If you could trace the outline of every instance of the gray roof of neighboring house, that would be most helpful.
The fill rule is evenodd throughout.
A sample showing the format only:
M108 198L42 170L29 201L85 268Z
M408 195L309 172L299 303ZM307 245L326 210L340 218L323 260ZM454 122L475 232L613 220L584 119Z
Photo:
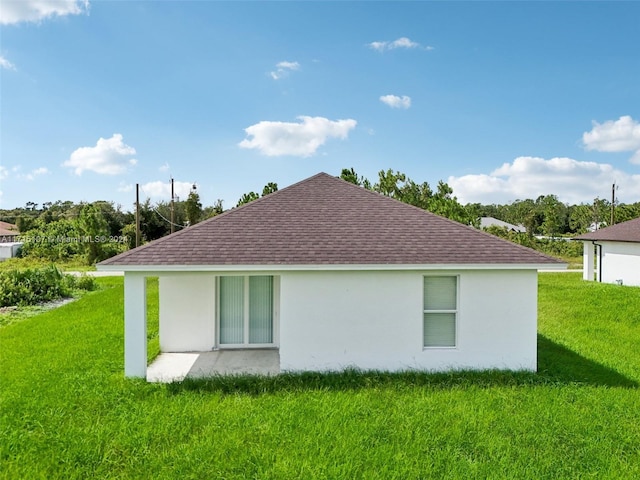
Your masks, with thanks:
M607 241L632 242L640 242L640 218L635 219L617 224L592 232L586 233L575 238L575 240L591 240L596 241L600 240Z
M486 228L492 226L504 227L510 230L513 230L517 232L526 233L526 229L524 226L511 224L507 222L502 221L493 217L481 217L480 222L480 228Z
M185 229L102 262L101 266L232 265L395 265L500 264L554 265L563 263L559 260L365 189L324 173L320 173L298 183Z

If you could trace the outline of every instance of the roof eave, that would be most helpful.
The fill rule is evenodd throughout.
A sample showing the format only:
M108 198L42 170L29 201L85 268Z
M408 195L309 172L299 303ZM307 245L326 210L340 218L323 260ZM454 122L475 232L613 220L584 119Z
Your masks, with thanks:
M241 272L306 271L398 271L451 270L556 270L561 271L567 269L567 263L533 263L529 264L309 264L305 265L275 264L251 265L97 265L97 271L151 272Z

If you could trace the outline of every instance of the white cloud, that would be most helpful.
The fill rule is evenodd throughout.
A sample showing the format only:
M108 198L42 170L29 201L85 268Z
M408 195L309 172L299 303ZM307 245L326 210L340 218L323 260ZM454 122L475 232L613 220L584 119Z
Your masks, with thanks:
M587 150L594 150L602 152L623 152L630 151L634 153L630 160L633 163L640 164L640 122L634 121L631 116L621 116L617 121L610 120L600 124L594 121L592 130L588 132L583 132L583 144Z
M128 184L125 182L120 182L118 187L117 190L118 192L122 192L127 193L133 191L134 185L132 184Z
M171 182L153 181L155 182L149 182L140 186L141 190L141 193L151 198L162 199L170 201L171 197ZM186 200L194 183L186 182L174 181L174 193L182 200Z
M166 162L161 166L159 167L159 171L165 173L163 172L168 172L170 170L170 166L169 166L168 162Z
M275 71L271 71L270 75L274 80L278 80L285 77L289 75L291 71L296 71L300 69L300 65L297 61L291 62L287 61L283 61L276 64L277 69Z
M608 164L580 161L569 158L553 158L548 160L537 157L518 157L511 163L506 163L489 174L476 174L457 177L449 177L448 183L452 188L456 197L463 203L479 203L486 204L511 202L517 199L536 198L541 195L556 194L562 202L573 204L592 202L595 197L605 198L614 182L620 186L619 196L631 199L640 197L640 175L631 175Z
M418 42L415 42L406 37L401 37L393 41L378 41L372 42L368 44L369 48L370 48L379 52L384 52L390 50L401 48L407 49L420 48L430 51L435 48L431 46L426 46L422 47Z
M11 70L15 71L16 69L14 65L12 63L2 56L0 56L0 68Z
M0 180L4 180L4 179L8 178L9 174L7 169L4 167L0 165Z
M0 24L13 24L23 22L38 22L45 19L56 16L76 15L80 14L87 13L89 9L89 0L7 0L0 3Z
M129 166L133 166L137 163L136 159L130 157L137 152L134 148L122 143L123 135L115 133L110 139L99 138L95 147L83 147L79 148L72 153L69 159L64 162L62 166L73 168L76 175L81 175L83 171L93 171L100 174L114 175L124 173Z
M22 175L22 174L17 176L17 178L26 180L30 181L34 180L37 176L40 176L45 174L49 174L51 172L45 167L40 167L33 170L27 174Z
M334 138L347 139L349 132L358 125L355 119L344 119L333 121L323 117L298 116L299 123L263 121L245 128L246 135L252 138L244 140L238 144L241 148L258 149L263 155L274 156L288 155L306 157L313 155L319 147L325 143L328 138Z
M392 108L397 108L408 109L411 105L411 98L408 96L402 96L402 97L394 95L385 95L379 97L380 101L384 103Z

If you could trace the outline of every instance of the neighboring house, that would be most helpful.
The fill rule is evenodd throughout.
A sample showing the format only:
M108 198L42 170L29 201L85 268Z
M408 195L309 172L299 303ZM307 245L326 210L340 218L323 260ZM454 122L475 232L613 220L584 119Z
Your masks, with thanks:
M526 233L526 228L521 225L514 225L500 220L492 217L480 217L480 228L485 229L489 227L494 226L502 228L506 228L507 230L516 232L521 233Z
M0 243L9 243L16 242L17 237L20 235L17 226L13 224L5 222L0 221Z
M352 368L389 370L512 369L537 370L537 268L567 268L558 260L322 173L171 235L126 252L98 264L98 270L124 271L125 376L145 378L147 366L146 277L159 276L159 339L161 352L203 352L218 349L277 348L281 371L324 371Z
M20 249L24 244L20 242L5 242L0 244L0 262L17 256Z
M578 236L574 239L582 241L584 245L583 264L583 279L608 283L617 283L627 285L640 286L640 217L636 219L617 224L592 232Z
M16 225L9 223L0 221L0 261L15 257L23 244L16 241L20 235Z
M586 228L587 232L594 232L598 230L606 227L606 224L603 222L593 222L589 225L590 226Z

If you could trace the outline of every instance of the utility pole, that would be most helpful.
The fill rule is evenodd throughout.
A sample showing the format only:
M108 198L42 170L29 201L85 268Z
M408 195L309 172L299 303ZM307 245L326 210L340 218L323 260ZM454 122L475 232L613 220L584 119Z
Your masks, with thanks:
M174 233L174 222L175 224L174 215L174 180L175 179L171 178L171 193L170 214L170 233Z
M612 191L611 210L611 221L610 225L614 225L615 219L615 194L616 186L614 182L612 185Z
M136 187L136 246L137 248L140 244L140 213L139 192L139 185L137 182Z

